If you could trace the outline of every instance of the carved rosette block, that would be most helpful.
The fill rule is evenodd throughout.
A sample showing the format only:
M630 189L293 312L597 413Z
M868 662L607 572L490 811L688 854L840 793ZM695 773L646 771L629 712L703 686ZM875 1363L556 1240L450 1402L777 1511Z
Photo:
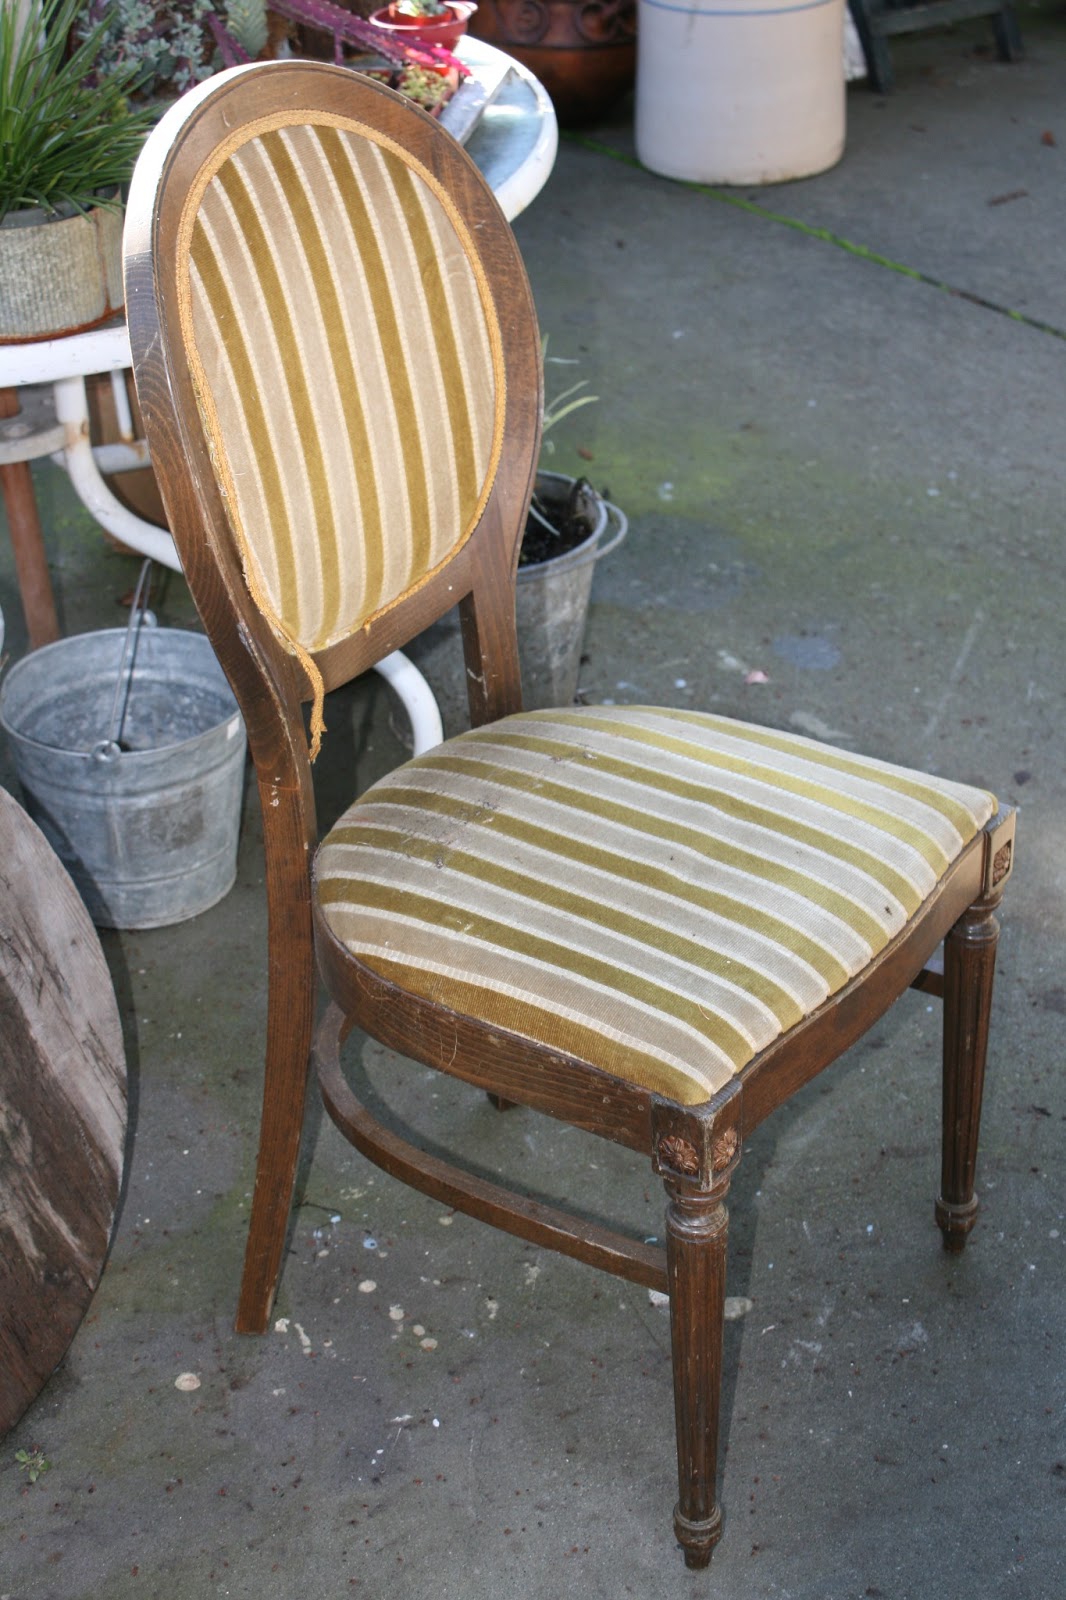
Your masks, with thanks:
M993 907L1001 899L1013 866L1016 811L1005 807L987 826L988 839L985 875L984 900Z
M665 1169L687 1177L698 1177L700 1172L700 1164L698 1151L692 1142L678 1135L669 1134L660 1138L658 1145L658 1158L661 1167Z
M994 887L1000 885L1006 878L1010 870L1013 852L1013 839L1000 847L995 853L993 859L992 882Z
M653 1107L653 1163L656 1171L668 1184L675 1183L705 1194L717 1189L730 1178L741 1157L743 1116L739 1083L728 1085L713 1101L696 1107L686 1108L665 1100L657 1100Z
M728 1128L715 1136L712 1142L712 1164L715 1174L724 1172L737 1154L739 1147L739 1136L735 1128Z

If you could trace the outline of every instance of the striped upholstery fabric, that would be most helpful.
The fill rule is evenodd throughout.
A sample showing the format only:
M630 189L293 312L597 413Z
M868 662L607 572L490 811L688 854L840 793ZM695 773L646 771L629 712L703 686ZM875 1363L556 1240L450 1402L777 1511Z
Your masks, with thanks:
M437 567L470 533L488 495L498 455L503 399L495 312L462 220L434 177L376 130L299 110L242 129L238 148L216 152L185 207L181 258L190 261L182 313L201 410L252 593L281 636L303 657L346 637Z
M996 809L990 794L714 715L665 709L597 707L525 714L470 732L409 763L370 789L325 837L317 864L317 896L331 930L364 963L408 990L579 1057L615 1076L687 1104L702 1103L760 1051L863 969L919 908L959 852Z

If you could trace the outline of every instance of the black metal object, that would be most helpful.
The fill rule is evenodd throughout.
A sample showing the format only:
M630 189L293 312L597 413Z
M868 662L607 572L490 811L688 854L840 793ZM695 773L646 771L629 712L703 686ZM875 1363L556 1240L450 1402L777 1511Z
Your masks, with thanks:
M920 31L982 16L989 16L992 21L997 52L1001 60L1016 61L1023 55L1022 39L1013 0L918 0L895 3L891 0L847 0L865 56L870 86L878 93L889 93L893 86L893 72L887 40L894 35Z

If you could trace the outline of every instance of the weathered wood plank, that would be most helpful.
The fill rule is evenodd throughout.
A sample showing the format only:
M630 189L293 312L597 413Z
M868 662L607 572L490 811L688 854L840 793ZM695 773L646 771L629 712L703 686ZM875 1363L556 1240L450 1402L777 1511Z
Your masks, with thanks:
M122 1175L127 1119L125 1058L117 1004L99 939L73 883L44 837L11 796L0 789L0 1435L10 1428L38 1393L64 1355L95 1290L110 1241Z

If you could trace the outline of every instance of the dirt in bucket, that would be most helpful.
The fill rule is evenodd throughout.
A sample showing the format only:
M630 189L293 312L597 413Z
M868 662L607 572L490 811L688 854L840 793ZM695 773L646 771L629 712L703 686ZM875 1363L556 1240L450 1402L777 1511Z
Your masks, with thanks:
M567 484L565 495L546 493L542 483L534 494L523 537L519 560L519 568L540 564L570 551L587 539L597 525L601 500L587 479L581 478Z

